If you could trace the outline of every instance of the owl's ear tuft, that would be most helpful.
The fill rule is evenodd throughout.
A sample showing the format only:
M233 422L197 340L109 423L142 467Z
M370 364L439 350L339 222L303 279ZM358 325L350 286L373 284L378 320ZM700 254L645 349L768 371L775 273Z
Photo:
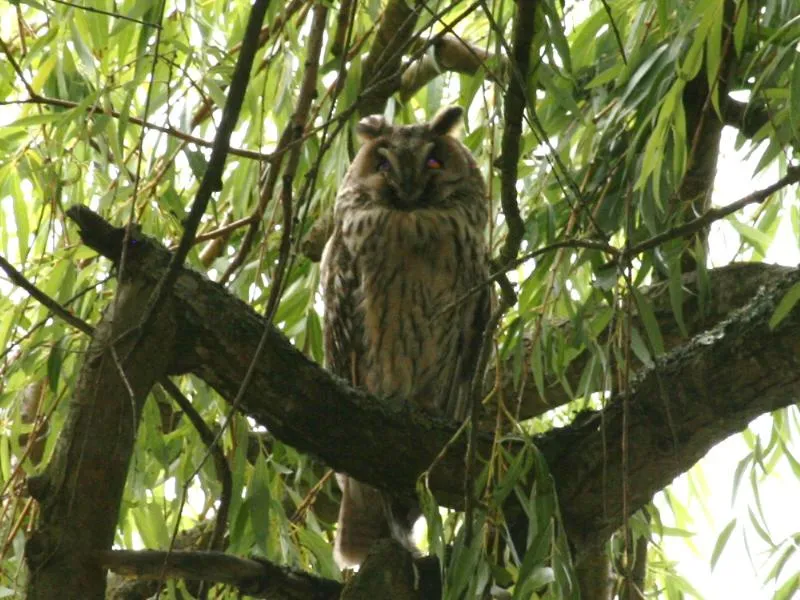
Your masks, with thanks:
M443 109L438 112L430 123L430 127L432 132L437 135L449 135L456 136L462 123L463 109L458 106L451 106Z
M358 136L362 141L366 141L374 139L386 133L390 127L382 115L372 115L362 118L358 123L356 129Z

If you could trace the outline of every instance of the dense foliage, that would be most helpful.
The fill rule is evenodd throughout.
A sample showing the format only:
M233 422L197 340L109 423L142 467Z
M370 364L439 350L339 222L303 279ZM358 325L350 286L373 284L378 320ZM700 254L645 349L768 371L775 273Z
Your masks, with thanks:
M637 373L706 327L720 297L712 295L715 257L762 263L775 241L794 249L800 239L800 212L791 161L800 141L800 5L797 0L674 0L413 2L404 0L270 2L219 188L208 205L186 262L270 318L299 350L323 363L318 257L336 191L357 143L353 127L360 115L383 111L400 123L428 118L444 105L457 103L467 111L462 140L474 152L489 184L493 220L488 234L496 271L509 274L504 288L517 294L498 325L484 420L499 432L529 439L625 393ZM90 336L24 290L12 269L75 317L94 325L115 295L117 281L110 263L82 244L65 211L72 205L87 205L117 226L132 222L168 247L176 248L208 163L251 8L250 2L30 1L0 7L0 250L5 278L0 280L0 479L2 490L0 596L21 593L25 586L23 544L37 522L37 505L27 496L24 479L41 470L53 454ZM579 585L548 470L533 446L513 457L499 446L477 481L480 509L474 523L482 534L465 541L462 513L439 511L423 477L419 485L429 519L420 544L443 560L446 597L475 597L492 578L520 598L575 597ZM277 440L193 375L174 380L221 440L233 476L226 551L341 579L330 553L338 490L325 464ZM192 529L215 516L222 485L196 427L158 386L143 412L114 540L119 548L168 549L175 531ZM691 523L685 503L671 493L669 519L649 503L602 551L615 568L614 589L625 595L633 584L668 598L698 596L659 543ZM797 408L780 409L762 434L746 433L749 451L730 478L734 492L749 479L755 491L773 470L787 463L789 476L800 478L800 463L791 455L799 433ZM787 599L800 585L793 538L772 539L759 503L743 519L720 530L713 563L737 526L769 542L762 582ZM743 162L726 167L764 175L776 194L750 197L730 211L711 208L720 148L732 139ZM539 498L522 499L531 521L526 546L508 552L500 507L532 468ZM794 286L773 317L775 326L792 311L799 288ZM644 568L640 539L650 540L647 575L635 574L634 563ZM714 197L717 207L738 200L755 187L733 197ZM233 589L218 586L211 597L236 597ZM687 494L700 499L711 492L695 485Z

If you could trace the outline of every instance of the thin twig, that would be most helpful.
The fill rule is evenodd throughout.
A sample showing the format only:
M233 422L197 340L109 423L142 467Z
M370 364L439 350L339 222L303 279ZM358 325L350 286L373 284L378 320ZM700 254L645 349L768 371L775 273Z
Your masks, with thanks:
M232 476L229 464L222 448L213 432L195 409L191 403L171 380L165 377L160 382L161 386L169 393L192 424L210 454L213 458L217 477L221 485L221 491L215 517L214 529L209 545L210 550L223 550L224 535L227 527L228 515L232 497ZM184 484L184 490L188 489L189 481L198 475L205 461L205 455Z
M302 145L296 144L290 153L283 176L281 197L283 213L283 227L278 262L273 277L265 314L267 323L272 323L280 299L284 277L291 247L291 241L293 221L292 185L299 163ZM297 107L292 119L293 131L292 138L300 138L304 131L309 110L316 92L317 78L328 11L327 7L318 3L314 8L311 29L309 36L305 75L298 97Z
M465 531L465 541L468 546L471 541L473 532L473 514L475 506L475 491L473 490L477 443L477 438L479 431L479 412L482 405L483 387L483 376L491 354L495 329L505 313L512 304L508 303L505 299L501 299L500 304L490 317L487 322L482 335L479 355L469 390L469 414L466 422L469 423L469 432L467 440L466 461L464 476L465 515L464 523Z
M162 27L160 23L153 23L125 15L88 6L75 4L64 0L50 0L52 1L75 9L102 15L139 24L143 26L150 27L160 30Z
M331 55L338 58L342 56L349 45L349 41L352 27L351 25L352 21L351 15L356 14L353 10L355 4L354 0L341 0L339 9L337 12L337 19L335 33L330 48ZM343 59L342 64L346 63Z
M626 66L628 64L624 47L617 25L612 15L611 9L606 0L601 0L603 6L606 12L620 52L623 62Z
M334 473L333 469L328 469L319 481L312 487L298 506L294 513L289 520L292 524L298 524L304 517L308 509L314 502L325 484L331 477Z
M140 126L167 134L171 136L197 145L201 147L213 148L216 141L209 141L166 126L159 125L130 115L128 121ZM29 91L30 98L10 101L0 101L0 106L23 104L41 104L71 109L78 108L80 103L54 98L46 97ZM249 159L270 161L275 155L237 148L229 148L227 153ZM121 118L121 114L117 111L92 104L84 109L91 114L98 114L117 119Z
M785 176L765 188L756 191L724 207L710 208L698 218L678 226L673 227L664 232L632 246L624 252L627 256L631 257L641 253L673 239L686 237L715 222L751 204L761 204L777 191L800 180L800 166L789 166Z
M0 266L14 284L25 290L28 294L48 309L54 314L77 329L85 333L91 337L94 332L94 328L89 324L71 313L55 300L43 292L27 279L18 271L0 254Z
M194 242L195 244L215 239L229 234L237 229L247 225L250 225L254 217L251 215L224 225L214 230L199 234L195 237ZM176 245L169 248L173 252L177 247Z
M329 88L329 108L325 124L321 131L320 142L320 147L311 170L306 174L303 188L298 199L297 206L302 209L299 221L299 231L304 231L311 203L310 199L315 191L323 159L339 134L347 125L346 121L340 120L333 132L329 134L330 127L334 122L333 116L339 96L345 87L343 83L348 63L343 59L340 63L335 81ZM343 51L347 56L351 51L352 37L357 14L356 10L352 10L349 16L348 23L343 42ZM291 255L288 268L290 273L302 242L305 243L311 237L307 234L304 241L301 236L297 234L294 249ZM314 222L312 230L323 220L327 217L323 215ZM321 110L322 103L317 104L317 116ZM323 247L329 236L321 236L326 238L322 241ZM336 25L339 27L341 22Z
M259 190L259 202L249 219L249 224L236 255L230 263L220 278L219 283L224 285L245 261L251 250L260 227L261 221L277 184L278 176L286 151L292 147L292 128L290 123L284 130L279 140L275 154L275 158L270 164L265 178Z
M576 200L585 210L588 206L581 191L573 179L559 152L554 147L535 111L535 99L525 93L525 100L528 110L523 113L523 118L538 143L547 147L548 152L545 158L552 168L552 175L564 193L564 198L571 206L570 192ZM509 45L502 27L495 20L490 9L485 0L481 0L486 18L491 28L498 37L498 42L510 57L514 54ZM594 229L596 234L604 239L609 239L591 212L587 211L587 217ZM512 67L510 71L511 77L518 79L518 83L522 86L522 91L526 93L527 80L521 79L518 71Z
M136 169L133 181L133 188L127 222L124 232L122 248L118 265L118 272L120 280L126 276L127 257L135 220L135 212L138 198L142 167L144 158L144 141L146 132L143 127L139 132L138 141L135 149L136 159ZM155 33L153 44L153 58L150 66L149 81L146 93L142 116L142 120L146 122L149 117L155 84L155 74L160 52L161 38L163 30L159 28ZM159 5L158 22L162 24L164 17L166 4L166 0L161 0ZM113 309L116 314L120 297L118 288L114 296ZM155 293L151 298L150 303L158 303L158 288L156 288ZM131 395L132 413L135 419L136 413L135 399ZM153 311L145 311L145 323L148 316L153 316ZM138 428L134 420L131 431L135 432ZM127 160L121 156L122 164L127 164ZM138 343L138 338L131 347L135 348ZM124 378L124 371L119 374Z
M11 65L13 69L22 82L29 95L34 95L35 93L25 77L23 72L6 43L0 38L0 47Z

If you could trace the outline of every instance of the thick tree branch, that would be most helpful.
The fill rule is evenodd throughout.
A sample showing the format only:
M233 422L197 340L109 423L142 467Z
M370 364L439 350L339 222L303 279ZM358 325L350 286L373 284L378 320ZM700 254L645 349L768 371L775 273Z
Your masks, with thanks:
M218 552L201 552L179 551L166 552L154 551L105 551L97 554L96 559L100 565L116 573L141 579L153 579L176 578L217 582L236 586L243 593L251 597L278 600L334 600L339 598L343 585L338 582L317 577L307 573L272 564L266 561L259 561L241 558Z
M629 438L631 511L638 510L660 489L691 466L718 442L741 430L758 415L794 404L800 396L800 305L774 330L770 330L768 323L779 301L800 278L800 270L794 269L757 294L754 299L723 322L658 360L656 366L639 373L632 384ZM622 523L620 449L622 402L612 401L602 416L604 433L600 413L587 414L569 427L548 433L537 440L557 481L563 514L573 543L584 548L603 541ZM599 499L604 499L605 514L597 510Z
M399 92L402 100L407 100L428 83L445 71L473 75L493 57L492 53L475 45L468 43L452 33L446 33L435 38L431 43L433 50L433 55L427 53L422 55L419 59L409 65L402 74Z
M742 135L748 138L753 138L760 129L765 125L770 122L769 114L764 107L744 102L737 101L729 97L725 97L725 100L722 106L723 117L725 125L731 126L736 128L740 131Z
M630 510L636 511L675 476L687 469L718 441L742 429L755 416L794 403L800 393L800 371L796 365L800 351L800 306L773 332L766 325L779 299L800 276L792 269L733 316L658 361L657 368L646 370L635 380L631 390L630 465ZM284 442L319 457L335 469L382 488L412 495L417 477L427 469L455 432L455 424L429 418L405 406L388 404L352 388L303 356L276 330L269 328L266 348L239 407ZM613 398L603 413L586 413L572 425L536 438L558 487L566 528L580 551L604 540L622 523L619 447L622 401ZM173 291L180 318L183 362L179 370L190 370L213 386L225 399L234 398L260 338L265 323L251 308L199 274L183 269ZM458 438L432 471L429 483L442 504L461 508L465 442ZM136 237L130 265L131 274L154 284L169 261L169 252L151 240ZM71 209L69 214L82 226L97 219L86 218L88 209ZM122 238L122 231L106 224L97 239ZM478 438L478 456L489 456L491 440L484 436ZM599 498L605 498L608 512L602 515L597 509ZM147 258L148 268L137 268L137 261Z
M416 5L404 0L390 0L383 12L379 26L369 53L363 64L359 113L363 115L382 113L390 96L400 88L402 58L412 39L413 31L419 15Z
M55 589L65 598L103 598L106 580L103 570L83 559L89 552L110 547L116 530L121 499L142 405L153 383L162 376L172 361L175 327L167 304L155 317L156 336L144 336L134 350L131 337L120 339L120 335L139 322L153 288L152 283L125 279L120 285L119 300L97 327L89 347L70 408L52 459L43 474L28 480L30 494L40 503L41 515L37 529L26 544L25 554L31 575L27 598L35 600L52 598Z

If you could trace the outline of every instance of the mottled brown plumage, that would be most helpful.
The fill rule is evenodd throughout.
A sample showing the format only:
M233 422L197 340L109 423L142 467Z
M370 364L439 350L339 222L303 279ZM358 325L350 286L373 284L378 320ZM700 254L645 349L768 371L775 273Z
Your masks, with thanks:
M484 234L488 213L483 179L470 151L451 135L461 120L461 108L447 108L428 123L409 126L391 126L381 117L368 117L359 122L358 131L364 143L349 168L336 199L333 233L322 258L322 281L325 306L325 344L327 364L332 371L380 397L407 401L432 413L462 420L466 413L466 391L472 375L483 328L489 309L488 292L475 294L459 302L467 291L487 279L488 271ZM385 500L379 491L340 474L338 478L343 493L335 551L340 566L360 564L373 541L391 534L406 543L416 511Z

